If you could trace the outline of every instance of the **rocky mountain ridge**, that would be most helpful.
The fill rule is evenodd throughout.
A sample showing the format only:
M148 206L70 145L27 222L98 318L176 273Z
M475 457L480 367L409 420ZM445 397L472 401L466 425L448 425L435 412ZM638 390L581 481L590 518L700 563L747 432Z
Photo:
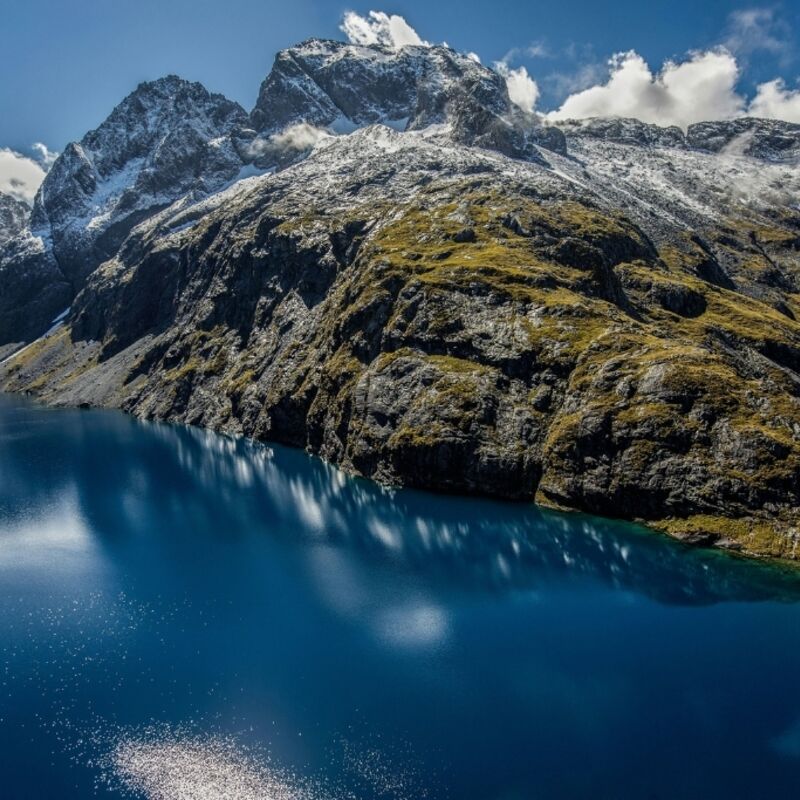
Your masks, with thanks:
M616 118L591 118L582 120L568 120L556 124L570 138L591 138L615 143L651 147L656 146L730 155L739 155L772 162L794 164L800 161L800 125L779 120L744 118L725 121L703 122L690 125L685 132L677 126L663 127L634 119Z
M446 48L409 47L394 51L313 40L279 54L252 114L195 84L171 78L140 86L99 128L62 154L36 197L30 226L0 246L0 341L10 352L40 335L71 305L65 321L0 366L0 387L35 393L47 402L116 406L147 418L168 419L305 447L350 470L379 480L451 491L477 491L647 522L687 539L789 558L797 556L800 461L800 188L798 164L800 126L762 119L700 124L684 132L626 120L587 120L549 126L513 106L501 76Z

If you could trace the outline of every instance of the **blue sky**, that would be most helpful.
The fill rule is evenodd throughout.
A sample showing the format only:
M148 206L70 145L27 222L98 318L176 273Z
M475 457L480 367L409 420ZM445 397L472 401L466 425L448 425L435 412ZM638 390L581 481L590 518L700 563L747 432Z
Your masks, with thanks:
M99 123L138 82L171 73L199 81L250 108L277 50L312 36L344 38L338 27L346 9L365 14L373 8L404 16L423 38L479 54L484 63L496 62L511 52L510 66L525 66L539 86L538 110L556 109L568 93L605 79L607 58L617 52L635 49L656 72L667 58L683 59L691 49L704 50L735 41L741 52L736 55L742 75L738 90L749 95L760 82L782 77L790 89L797 88L800 17L800 2L762 6L718 0L625 0L612 4L575 0L541 3L524 0L417 0L388 4L346 4L316 0L226 0L212 3L201 0L40 0L36 3L17 1L3 8L0 144L26 153L36 140L57 151ZM735 28L733 13L756 8L764 12L754 47L745 40L754 36Z

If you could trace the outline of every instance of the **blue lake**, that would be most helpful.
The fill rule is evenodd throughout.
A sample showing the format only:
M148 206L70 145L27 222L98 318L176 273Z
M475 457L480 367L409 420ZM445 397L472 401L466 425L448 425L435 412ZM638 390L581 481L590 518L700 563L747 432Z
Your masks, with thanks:
M182 427L143 423L114 412L47 410L16 398L0 397L0 798L104 797L341 800L380 798L473 800L789 798L800 794L800 579L790 571L685 547L630 524L547 512L526 505L389 490L349 477L299 451L259 445Z

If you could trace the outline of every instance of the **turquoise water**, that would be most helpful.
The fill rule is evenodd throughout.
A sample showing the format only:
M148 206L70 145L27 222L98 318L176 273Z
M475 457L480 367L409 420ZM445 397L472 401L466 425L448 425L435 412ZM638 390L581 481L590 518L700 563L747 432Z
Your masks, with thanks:
M490 800L569 798L784 798L797 796L800 785L800 581L793 574L713 553L694 551L633 526L583 516L546 513L529 506L384 489L348 477L300 452L221 437L193 429L143 423L109 411L50 411L17 399L0 397L0 795L4 798L274 798L284 800L371 798Z

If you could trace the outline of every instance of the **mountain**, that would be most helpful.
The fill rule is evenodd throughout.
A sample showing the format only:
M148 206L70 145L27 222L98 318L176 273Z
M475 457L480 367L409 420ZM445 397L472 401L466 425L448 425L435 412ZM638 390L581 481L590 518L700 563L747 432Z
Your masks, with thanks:
M512 104L503 77L472 59L445 46L433 47L411 46L396 50L379 47L368 47L314 39L278 53L271 72L262 85L251 119L263 140L299 124L310 125L340 133L348 133L365 125L380 123L399 130L421 130L434 125L448 125L450 138L457 142L495 149L517 158L539 158L534 143L564 152L564 139L558 130L544 126L533 115L525 114Z
M30 288L58 292L64 278L74 293L66 321L0 367L0 388L35 393L48 403L118 406L143 418L172 420L304 447L349 470L389 483L490 494L647 522L680 538L758 554L795 558L800 500L800 158L800 125L752 119L665 129L632 120L582 120L551 126L513 106L500 76L447 48L409 47L396 51L313 40L279 54L251 115L196 86L172 79L139 88L154 104L128 98L97 131L63 154L37 196L31 232L13 239L0 252L0 282L37 302ZM40 275L8 266L24 242L39 242ZM0 299L1 342L22 342L8 310ZM177 130L168 159L158 155L166 136ZM176 94L186 99L174 115Z
M248 125L247 115L241 107L219 95L210 94L203 86L171 76L141 85L118 105L103 123L77 143L70 144L53 165L34 201L32 228L48 228L57 260L68 277L79 282L99 264L115 253L134 224L187 193L204 194L217 189L237 176L244 164L236 149L237 134Z
M36 196L31 221L31 233L41 241L41 246L18 248L9 265L0 253L0 279L10 290L0 302L0 341L19 338L20 311L25 316L24 338L41 329L73 299L95 267L115 254L134 225L183 196L204 196L238 177L245 163L236 149L247 144L248 115L240 106L219 95L210 94L202 85L171 76L141 85L122 101L96 130L90 131L80 142L69 144L53 165ZM14 292L14 280L4 274L45 276L69 287L67 291L32 296L26 280ZM42 264L42 251L47 253L47 265Z

